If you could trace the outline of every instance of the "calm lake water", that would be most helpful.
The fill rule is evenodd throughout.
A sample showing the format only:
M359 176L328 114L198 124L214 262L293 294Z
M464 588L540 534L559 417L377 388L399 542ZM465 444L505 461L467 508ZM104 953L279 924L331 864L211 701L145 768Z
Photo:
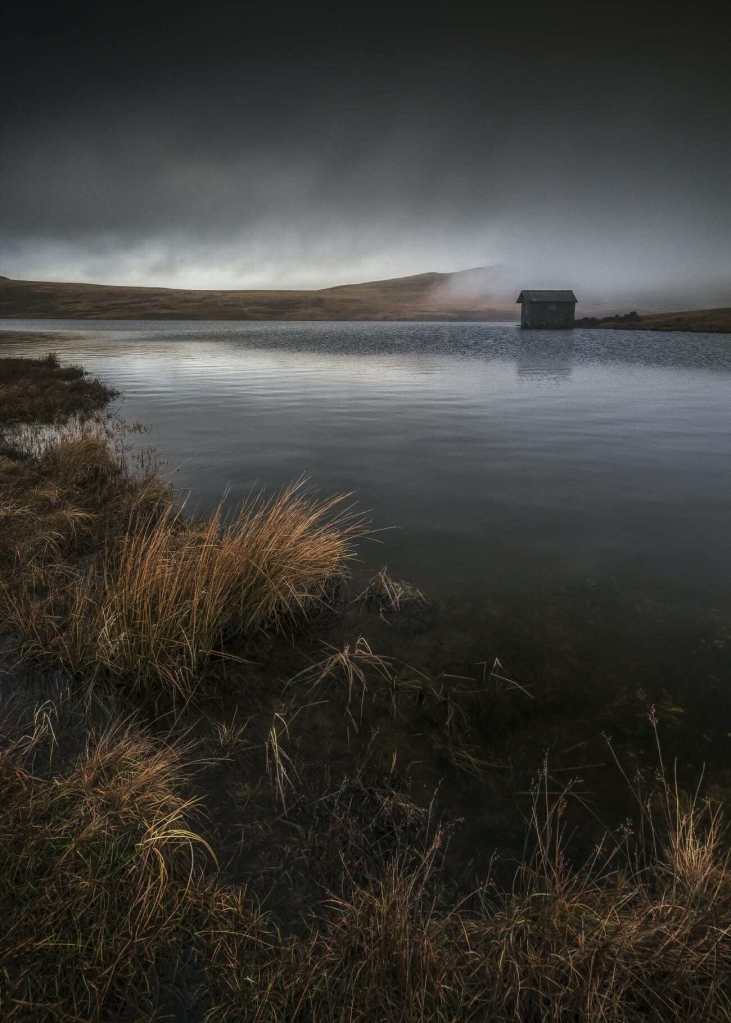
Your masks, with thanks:
M676 642L676 623L692 617L715 623L718 645L727 642L731 569L731 336L607 331L525 332L511 324L114 322L3 321L0 351L32 355L31 347L3 339L3 331L55 331L52 346L64 360L79 362L121 390L120 413L150 426L145 442L157 447L197 509L215 503L226 490L235 498L259 487L277 487L306 473L319 491L353 490L377 528L392 527L362 549L369 565L385 564L440 599L531 599L548 608L565 607L580 630L587 594L607 593L617 614L614 633L618 644L651 607L669 644ZM693 663L692 648L681 652L687 666Z

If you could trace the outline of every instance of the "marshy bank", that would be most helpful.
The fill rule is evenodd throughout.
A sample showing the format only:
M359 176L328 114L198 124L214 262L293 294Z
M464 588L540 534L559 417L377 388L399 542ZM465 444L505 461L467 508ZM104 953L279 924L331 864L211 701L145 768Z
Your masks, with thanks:
M122 425L103 411L112 395L103 385L49 359L0 361L1 499L0 566L4 676L0 676L1 852L0 1012L8 1020L579 1020L728 1019L731 1008L731 883L720 809L728 782L728 764L716 758L698 791L700 725L692 707L679 705L664 680L638 670L623 686L587 693L587 680L558 668L562 636L550 614L526 615L508 632L502 615L485 612L478 635L459 634L456 617L386 571L362 580L355 554L367 525L346 496L322 500L300 485L197 520L187 515L151 461L132 461Z

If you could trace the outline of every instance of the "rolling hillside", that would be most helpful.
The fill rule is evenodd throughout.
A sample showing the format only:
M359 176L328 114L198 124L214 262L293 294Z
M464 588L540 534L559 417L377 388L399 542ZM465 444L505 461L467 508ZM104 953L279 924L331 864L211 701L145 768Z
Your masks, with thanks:
M512 319L516 318L516 306L503 294L492 300L471 285L476 271L464 271L452 274L430 273L316 290L195 290L13 280L0 277L0 318L75 319L329 320L479 320Z

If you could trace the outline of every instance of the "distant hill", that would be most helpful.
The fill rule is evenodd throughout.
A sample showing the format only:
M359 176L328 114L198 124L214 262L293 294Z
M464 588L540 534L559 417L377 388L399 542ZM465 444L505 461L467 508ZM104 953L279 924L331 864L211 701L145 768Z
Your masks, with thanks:
M488 267L454 273L429 273L317 290L196 290L14 280L0 277L0 318L56 319L303 320L475 320L516 319L514 296L508 297L502 287L491 298L485 284L491 275Z
M427 273L313 290L200 290L14 280L0 275L0 319L70 319L265 320L417 320L488 321L517 319L516 297L519 289L514 286L513 275L501 266L475 268L451 273ZM731 307L660 313L649 313L609 316L602 309L594 294L582 308L596 309L596 315L577 320L577 326L625 329L731 332Z

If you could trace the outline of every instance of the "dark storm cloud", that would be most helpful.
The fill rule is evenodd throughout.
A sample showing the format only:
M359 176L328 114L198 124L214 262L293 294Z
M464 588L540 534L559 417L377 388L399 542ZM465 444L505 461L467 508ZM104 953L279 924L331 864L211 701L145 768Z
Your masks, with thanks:
M282 10L268 17L239 5L198 11L66 7L10 25L3 76L6 102L0 154L0 272L16 276L213 286L297 286L487 263L502 265L509 284L565 283L584 289L630 295L673 290L699 302L730 288L731 220L728 68L716 34L694 21L676 25L637 10L626 21L618 5L512 11L486 7L482 15L434 15L426 8L403 11Z

